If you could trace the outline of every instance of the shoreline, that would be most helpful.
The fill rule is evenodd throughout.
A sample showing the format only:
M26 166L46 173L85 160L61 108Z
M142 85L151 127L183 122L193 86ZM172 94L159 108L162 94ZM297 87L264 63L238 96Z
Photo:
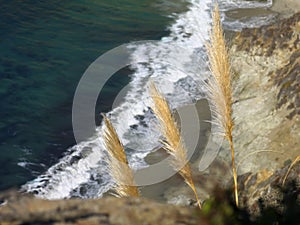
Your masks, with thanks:
M236 152L238 155L239 173L240 175L249 172L253 173L262 171L266 179L271 174L279 167L284 165L287 161L292 159L297 152L291 148L289 154L283 155L279 153L280 145L276 146L274 145L280 141L276 135L280 126L286 130L290 129L287 127L293 125L285 120L286 110L275 110L277 86L271 90L266 92L270 87L271 82L266 80L267 73L263 72L264 65L260 65L258 57L267 64L277 59L276 57L272 56L268 59L264 57L254 55L248 57L249 51L244 52L236 52L232 55L235 57L234 64L235 69L237 69L240 61L244 63L242 67L247 67L249 72L242 70L243 78L239 78L234 83L234 98L238 100L244 96L250 95L254 92L261 95L260 98L256 98L245 101L238 101L234 106L236 121ZM227 186L231 179L231 170L230 166L231 160L226 142L224 142L221 151L212 165L206 170L201 173L198 169L198 160L192 164L193 171L197 180L196 185L201 197L208 198L215 185ZM157 184L154 193L151 193L151 188L146 188L145 197L156 198L156 193L159 193L159 200L170 203L186 205L189 204L189 199L193 199L192 193L183 181L180 182L173 180L161 184ZM145 159L154 162L158 160L162 153L160 150L149 154ZM255 132L255 126L251 126L259 120L262 124L259 132ZM269 72L274 71L282 65L276 65L269 69ZM251 67L244 65L246 62L254 64ZM284 7L282 16L285 17L287 12ZM285 2L278 0L276 7ZM262 70L262 72L252 71L256 68ZM197 107L198 113L201 113L202 108ZM264 136L264 132L269 135L267 140ZM263 152L260 154L254 154L255 151ZM258 81L258 86L252 86ZM253 149L247 149L254 144ZM256 76L251 78L250 73ZM266 147L274 149L276 150L265 149ZM279 63L284 63L284 61L279 60ZM247 93L241 92L245 89ZM283 140L287 141L288 137ZM202 183L208 182L207 185ZM254 135L258 134L258 138ZM213 175L213 179L209 178ZM249 152L251 157L248 156ZM190 107L189 105L184 107ZM248 114L250 108L250 114Z

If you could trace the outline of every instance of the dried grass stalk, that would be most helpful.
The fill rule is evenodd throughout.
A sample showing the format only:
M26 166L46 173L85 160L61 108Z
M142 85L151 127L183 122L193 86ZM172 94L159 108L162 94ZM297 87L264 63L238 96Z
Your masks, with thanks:
M209 59L210 67L212 74L207 85L209 92L209 97L211 101L212 105L213 116L214 122L220 126L220 131L225 137L228 141L230 145L232 161L232 168L234 184L234 189L236 205L238 206L238 192L237 175L235 163L235 153L234 149L232 133L234 125L232 113L232 106L233 102L232 97L232 89L231 78L232 72L230 66L230 62L228 50L226 46L225 40L221 23L220 19L220 15L218 5L216 4L212 17L213 20L212 31L210 35L210 41L207 46Z
M104 132L104 142L106 147L109 154L109 165L111 174L114 179L116 183L115 190L117 196L120 197L130 197L128 196L139 197L139 192L137 187L135 184L132 171L128 164L124 148L113 126L108 118L103 114L102 114L104 121L105 125Z
M201 204L193 181L192 176L190 165L187 159L187 152L184 145L183 141L181 138L180 133L174 118L173 117L170 109L168 104L166 100L158 90L152 81L150 84L150 94L152 98L153 102L152 110L153 110L155 114L159 121L159 127L161 132L165 139L166 140L162 140L163 145L164 149L172 156L171 166L176 170L180 172L179 173L192 190L193 191L198 204L201 209Z
M300 155L296 157L296 158L291 164L288 169L286 174L283 180L282 185L284 185L289 174L294 165L299 161L300 161Z

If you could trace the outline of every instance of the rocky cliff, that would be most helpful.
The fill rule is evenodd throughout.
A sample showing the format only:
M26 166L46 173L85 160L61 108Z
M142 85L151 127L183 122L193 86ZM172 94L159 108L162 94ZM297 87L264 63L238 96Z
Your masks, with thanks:
M234 84L234 97L235 103L233 108L236 125L234 131L235 143L238 154L237 159L239 165L240 173L251 172L257 171L266 168L271 171L281 166L287 160L291 160L300 154L299 150L300 142L300 74L300 12L290 18L268 26L264 26L256 29L246 29L241 32L234 41L231 51L232 55L233 69L235 73Z

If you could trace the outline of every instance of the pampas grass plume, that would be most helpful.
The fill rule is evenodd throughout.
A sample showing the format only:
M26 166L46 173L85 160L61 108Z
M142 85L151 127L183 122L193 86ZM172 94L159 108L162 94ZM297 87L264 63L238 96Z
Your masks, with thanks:
M109 154L109 167L111 174L115 181L116 185L114 189L118 197L138 197L139 193L138 189L135 184L132 171L128 164L124 148L113 126L108 118L103 114L102 114L104 121L105 126L103 135L104 137L104 142L107 150Z
M212 104L213 119L216 124L220 126L220 131L225 137L228 141L230 145L232 161L232 166L234 185L234 189L236 205L238 206L238 192L237 175L235 163L235 153L234 149L232 133L234 125L232 113L232 88L231 79L232 71L231 73L229 54L226 45L222 27L220 19L220 15L218 5L216 4L212 17L213 20L212 31L210 35L210 41L207 46L209 59L210 67L212 74L207 85L209 92L209 97Z
M198 204L199 208L201 208L201 206L199 198L192 178L192 174L191 170L190 165L187 159L187 152L184 145L183 141L181 138L179 130L173 117L170 109L168 104L166 100L157 89L152 81L150 84L150 94L152 98L153 102L152 110L153 110L155 114L159 121L159 127L162 134L165 139L162 141L164 149L172 156L171 164L174 169L178 171L188 185L192 190L194 194Z

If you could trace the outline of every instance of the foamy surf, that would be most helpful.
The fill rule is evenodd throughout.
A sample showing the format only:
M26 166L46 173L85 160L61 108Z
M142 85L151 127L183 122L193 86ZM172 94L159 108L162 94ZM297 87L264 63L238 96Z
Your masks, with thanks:
M158 140L160 135L153 124L154 117L149 107L151 103L147 94L147 84L150 79L154 81L170 103L173 109L196 101L204 96L205 90L200 84L209 75L206 63L206 56L204 45L207 40L210 27L210 13L212 5L212 0L189 0L190 4L187 12L175 16L174 23L169 27L170 35L156 42L151 42L138 45L133 44L128 47L133 51L131 58L131 66L135 71L131 76L129 87L123 102L109 113L111 120L123 142L128 155L130 165L137 170L148 166L144 160L145 156L160 145ZM24 185L22 189L28 192L33 193L38 197L52 199L68 198L74 196L85 198L99 197L113 186L113 181L109 175L106 160L107 154L103 146L100 126L95 132L94 136L87 141L82 142L69 149L64 157L56 164L49 168L47 172L39 176L34 180ZM222 11L238 7L268 7L269 1L265 4L231 0L233 1L220 1L220 6ZM235 24L228 22L227 26L233 28L246 26L247 22ZM141 59L147 64L140 64Z

